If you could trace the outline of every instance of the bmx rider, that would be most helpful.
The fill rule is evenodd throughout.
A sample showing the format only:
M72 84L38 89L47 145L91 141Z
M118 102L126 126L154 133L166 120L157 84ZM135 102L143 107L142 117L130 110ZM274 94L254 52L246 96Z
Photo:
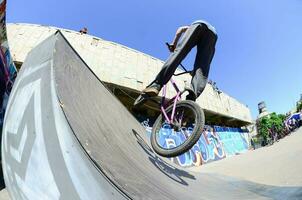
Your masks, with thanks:
M192 23L191 25L179 27L176 32L175 36L171 44L169 44L169 49L171 53L167 60L153 82L146 88L142 92L150 96L157 96L163 85L165 85L170 79L181 62L187 55L193 47L197 46L197 51L193 71L191 72L192 78L191 82L191 86L188 91L190 92L185 99L195 101L198 96L202 93L206 85L208 77L211 62L215 52L215 46L217 39L217 34L215 28L206 21L199 20ZM178 42L181 37L180 43Z

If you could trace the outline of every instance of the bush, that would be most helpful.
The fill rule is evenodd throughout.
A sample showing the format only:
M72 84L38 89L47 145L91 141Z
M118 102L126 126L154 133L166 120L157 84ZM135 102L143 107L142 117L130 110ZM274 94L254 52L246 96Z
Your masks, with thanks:
M274 127L274 130L278 135L282 133L281 132L283 128L283 121L284 121L286 116L282 114L277 115L276 113L271 113L270 115L260 118L257 123L258 131L259 135L262 137L266 144L270 136L270 132L268 131Z
M271 127L271 123L269 119L269 116L265 116L265 117L260 118L257 124L258 130L259 135L263 138L264 141L268 141L267 140L269 136L269 128Z

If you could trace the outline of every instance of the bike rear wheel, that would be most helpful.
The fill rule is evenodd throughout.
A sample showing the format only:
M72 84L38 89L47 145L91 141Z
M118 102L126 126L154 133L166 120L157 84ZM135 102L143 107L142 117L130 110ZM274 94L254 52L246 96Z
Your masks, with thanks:
M180 155L184 153L193 147L200 137L204 126L204 119L205 119L203 111L195 102L188 100L177 102L174 117L172 123L167 122L163 113L159 115L152 128L151 139L151 144L155 152L160 155L166 157L174 157ZM165 110L168 117L170 118L172 114L173 106L172 104Z

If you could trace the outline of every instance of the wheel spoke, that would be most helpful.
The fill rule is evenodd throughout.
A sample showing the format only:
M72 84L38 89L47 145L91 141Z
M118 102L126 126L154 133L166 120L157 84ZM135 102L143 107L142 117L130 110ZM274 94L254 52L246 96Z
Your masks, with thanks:
M165 118L163 114L158 118L156 123L153 128L151 136L151 142L152 146L157 153L164 156L176 156L187 151L197 142L199 138L201 133L199 133L203 125L201 120L203 116L203 112L201 116L199 108L193 103L188 101L178 102L174 111L174 116L171 122L166 122ZM173 105L168 107L165 111L167 115L171 117L173 110ZM195 123L199 126L194 126Z

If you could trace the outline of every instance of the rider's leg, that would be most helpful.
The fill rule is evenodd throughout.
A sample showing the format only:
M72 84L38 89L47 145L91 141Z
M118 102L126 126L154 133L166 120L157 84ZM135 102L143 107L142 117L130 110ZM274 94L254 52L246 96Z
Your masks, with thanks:
M194 24L196 25L191 25L185 33L181 40L177 46L174 52L170 54L169 58L167 60L151 85L150 85L145 89L142 91L152 96L157 95L163 85L167 83L170 79L174 73L176 69L181 62L195 45L196 45L199 39L200 32L202 32L203 27L199 24Z
M197 52L195 60L193 73L192 75L191 86L194 93L195 94L191 93L187 96L187 99L194 100L202 93L207 83L208 76L210 68L210 65L215 52L215 45L217 40L217 36L214 33L207 29L203 34L201 38L201 39L197 45Z
M207 77L204 76L201 68L195 69L192 75L191 86L192 89L186 97L187 100L190 100L195 101L197 97L201 94L205 87L207 82Z

